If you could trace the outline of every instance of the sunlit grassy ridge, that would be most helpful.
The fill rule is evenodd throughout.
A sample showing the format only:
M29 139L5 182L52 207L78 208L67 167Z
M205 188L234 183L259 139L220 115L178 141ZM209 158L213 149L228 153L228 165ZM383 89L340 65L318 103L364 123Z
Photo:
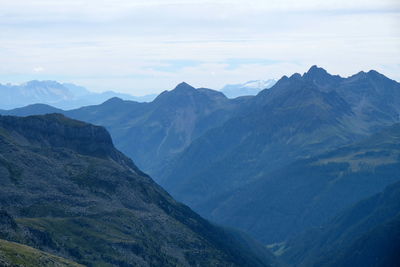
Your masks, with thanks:
M16 243L3 240L0 239L0 266L27 267L82 267L85 265L78 264L72 261L50 254L33 248L28 246Z

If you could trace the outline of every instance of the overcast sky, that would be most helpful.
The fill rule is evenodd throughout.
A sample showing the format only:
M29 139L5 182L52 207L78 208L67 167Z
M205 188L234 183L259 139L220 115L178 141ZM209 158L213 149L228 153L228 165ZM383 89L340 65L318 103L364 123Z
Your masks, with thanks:
M278 78L297 72L303 73L312 65L317 64L332 73L347 76L362 70L374 69L400 82L400 1L394 0L254 0L109 0L67 0L0 0L0 83L19 83L34 79L73 82L94 91L114 90L139 95L154 93L173 88L178 82L185 81L197 87L219 88L228 83L238 83L256 79Z

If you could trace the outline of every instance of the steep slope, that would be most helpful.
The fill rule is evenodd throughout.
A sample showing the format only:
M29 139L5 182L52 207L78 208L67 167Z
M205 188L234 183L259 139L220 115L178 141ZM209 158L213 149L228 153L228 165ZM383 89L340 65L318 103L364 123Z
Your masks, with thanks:
M267 266L268 253L260 251L254 253L227 230L213 226L193 212L187 207L174 201L169 195L136 167L131 160L114 148L110 136L104 128L69 119L61 115L53 114L42 116L34 116L22 118L6 116L0 117L0 199L1 216L0 225L0 238L18 242L67 258L89 266Z
M396 266L400 261L400 257L398 253L400 246L400 183L398 182L389 186L382 192L359 202L341 213L322 227L310 230L293 239L286 244L285 252L282 256L292 265L301 266Z
M350 206L358 201L381 191L385 186L400 180L400 124L396 124L370 137L364 141L351 145L308 159L297 161L271 173L248 185L210 200L197 207L201 213L220 223L244 229L265 243L280 242L311 227L318 227L334 216L341 210Z
M386 266L393 267L398 266L400 259L398 252L400 251L400 214L393 219L391 219L380 225L379 225L363 235L352 243L345 251L340 251L338 258L334 255L330 255L322 259L322 263L326 266L372 266ZM321 265L318 261L317 266Z
M0 239L0 266L7 267L35 267L39 266L44 267L82 267L84 266L54 255L34 249L34 248L16 243L3 240Z

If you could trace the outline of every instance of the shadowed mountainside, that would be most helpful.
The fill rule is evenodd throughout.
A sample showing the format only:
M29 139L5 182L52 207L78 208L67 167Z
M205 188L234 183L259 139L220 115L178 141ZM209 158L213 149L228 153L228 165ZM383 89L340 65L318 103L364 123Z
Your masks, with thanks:
M0 116L0 177L2 186L0 190L0 203L1 211L0 238L25 244L44 251L67 258L88 266L185 266L207 265L224 266L267 266L273 262L273 257L257 243L241 243L239 235L211 224L193 212L187 207L175 201L160 187L134 165L131 160L114 148L110 135L104 128L69 119L61 115L53 115L22 117Z
M264 243L271 243L280 242L310 227L318 227L344 209L362 199L382 191L386 186L400 180L400 124L396 124L362 141L311 158L296 161L268 174L254 182L197 206L197 210L219 223L233 226L241 229L245 229Z
M400 246L400 183L398 182L389 186L382 192L359 202L355 205L342 212L320 228L312 229L287 242L282 256L288 261L290 265L303 266L396 266L400 261L400 257L398 253Z
M220 125L210 130L195 140L167 166L157 179L171 193L178 199L194 207L208 199L216 197L266 176L267 174L303 157L310 157L362 139L383 128L399 121L400 108L400 84L373 71L362 73L346 78L331 75L321 68L314 66L304 75L296 74L280 79L275 86L248 100L247 108ZM353 95L360 95L357 99Z

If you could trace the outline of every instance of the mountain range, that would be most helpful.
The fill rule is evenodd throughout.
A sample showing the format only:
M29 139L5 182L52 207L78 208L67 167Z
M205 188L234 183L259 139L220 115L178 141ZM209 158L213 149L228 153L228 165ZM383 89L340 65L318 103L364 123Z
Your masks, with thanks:
M96 93L89 91L85 88L71 83L61 83L54 81L41 81L33 80L19 85L5 84L0 84L0 104L1 108L6 109L19 108L27 105L39 103L51 105L64 109L71 109L89 105L99 104L112 97L116 97L143 102L150 101L154 99L156 95L148 95L140 97L132 96L128 94L117 93L112 91L108 91L101 93Z
M148 176L139 170L130 159L114 148L111 138L107 131L103 128L67 118L59 114L40 116L30 116L22 118L7 116L0 116L0 179L2 185L0 189L0 260L10 265L25 261L30 258L33 262L54 261L60 262L58 266L78 266L75 262L88 266L270 266L275 263L273 256L263 247L243 234L213 225L196 214L189 208L177 202ZM43 266L54 266L45 262Z
M374 71L366 73L361 72L348 78L330 75L324 69L313 66L305 75L295 74L290 77L283 77L270 89L262 91L256 96L247 99L240 112L218 126L210 130L190 144L168 168L163 170L158 179L174 196L195 208L201 203L264 177L273 171L283 167L299 158L317 155L335 148L361 140L383 128L399 121L400 108L400 84Z
M22 84L17 85L9 84L0 84L0 107L3 109L12 109L34 104L47 104L62 109L73 109L85 106L99 104L111 98L116 97L126 100L141 102L151 102L156 98L157 94L150 94L142 96L133 96L129 94L119 93L111 91L107 91L100 93L91 92L84 87L70 83L61 83L49 80L45 81L32 80ZM271 87L276 81L272 79L270 80L259 80L251 81L241 84L227 85L221 90L227 97L232 98L249 95L255 95L263 89Z
M282 77L272 88L260 91L256 96L244 96L230 99L220 92L203 88L195 88L183 82L173 90L163 92L153 102L141 103L114 98L100 104L67 111L44 105L37 105L1 112L9 115L24 116L32 114L61 113L69 117L104 126L109 130L117 148L135 160L140 169L149 174L174 197L212 221L243 230L267 245L278 248L277 253L291 264L316 264L320 260L334 262L333 258L317 259L316 255L330 251L331 246L315 253L301 252L301 243L308 240L304 232L329 225L339 216L361 201L381 192L386 187L400 180L399 132L400 112L400 84L375 71L361 72L346 78L330 74L325 70L313 65L306 73ZM395 231L395 220L376 232ZM348 244L354 244L361 235L348 235ZM358 221L349 217L348 225L357 225ZM340 255L348 253L343 249Z

